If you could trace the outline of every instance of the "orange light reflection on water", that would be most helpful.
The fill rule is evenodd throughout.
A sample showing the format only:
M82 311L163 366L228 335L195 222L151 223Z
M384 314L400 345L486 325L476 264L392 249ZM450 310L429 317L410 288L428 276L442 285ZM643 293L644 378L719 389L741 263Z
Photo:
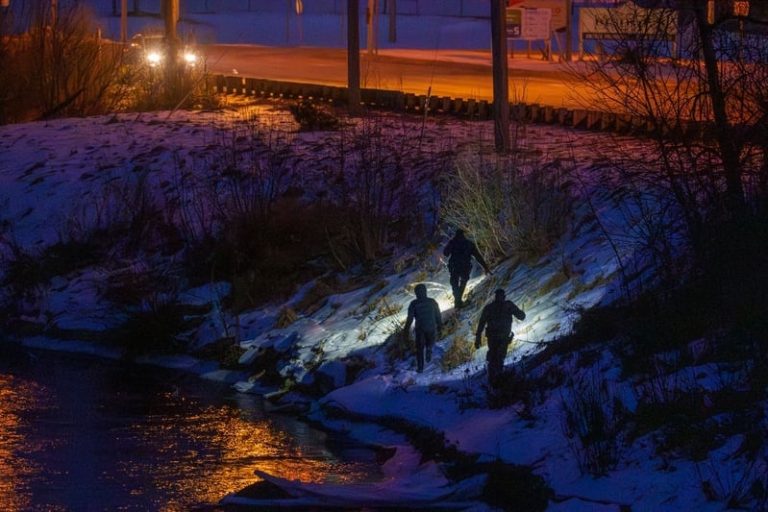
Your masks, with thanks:
M159 439L163 441L156 449L156 462L150 467L123 467L126 472L147 471L152 475L155 487L169 492L163 494L179 498L158 505L158 511L187 510L190 504L215 503L228 494L241 489L259 480L253 472L257 469L284 478L306 482L322 482L330 476L337 481L353 481L364 478L365 474L355 469L354 464L335 462L326 458L304 453L288 434L278 429L268 420L245 420L237 408L226 406L206 406L195 414L174 418L165 418L157 423L136 425L133 430L150 446L157 445ZM205 454L186 447L195 445L205 446ZM142 493L142 489L132 489L132 492Z
M84 503L105 491L112 496L111 508L115 510L136 510L139 502L147 509L162 511L182 511L199 504L215 504L225 496L258 481L253 471L258 469L283 478L319 483L332 478L334 482L357 481L370 477L363 463L339 462L324 448L321 435L300 422L287 428L267 417L248 418L259 408L246 410L227 404L207 405L172 393L154 395L143 412L127 411L118 399L111 408L96 407L97 414L89 409L90 423L64 423L64 428L56 429L63 412L69 414L56 390L12 376L0 374L0 512L39 510L53 511L64 510L57 497L36 496L36 488L49 490L81 482L68 477L78 463L97 463L101 469L92 481L96 494L83 494ZM83 436L92 436L92 443L77 441ZM77 489L62 488L69 498ZM72 447L85 447L89 452L80 453ZM101 434L109 437L105 444L100 444ZM93 429L104 424L107 431Z
M28 479L40 470L29 460L28 455L37 451L46 449L46 447L28 444L24 434L21 415L31 409L38 409L47 405L47 400L43 389L36 384L6 375L0 374L0 503L4 512L13 512L29 510L31 501L31 492L27 487ZM57 510L51 507L51 511Z

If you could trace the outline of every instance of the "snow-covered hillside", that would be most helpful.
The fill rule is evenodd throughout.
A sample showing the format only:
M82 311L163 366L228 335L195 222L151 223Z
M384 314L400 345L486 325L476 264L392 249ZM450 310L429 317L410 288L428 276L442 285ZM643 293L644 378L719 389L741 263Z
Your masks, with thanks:
M482 478L452 484L433 462L423 464L399 436L371 424L399 419L410 425L432 428L461 452L479 455L479 463L497 460L533 467L556 492L550 510L722 510L722 503L707 501L701 481L730 478L749 470L730 457L737 450L738 438L726 443L703 463L658 458L647 436L625 441L615 469L598 478L586 473L565 425L568 406L580 383L593 379L609 383L610 400L631 411L638 404L633 383L621 373L617 356L606 347L587 358L566 353L526 366L550 341L569 333L581 310L615 301L620 293L619 260L640 279L653 273L631 236L612 246L605 234L631 233L634 228L611 184L598 180L596 170L610 151L644 150L638 141L544 126L526 126L518 141L543 161L556 162L567 171L574 197L574 215L563 239L537 261L506 260L498 263L489 277L476 272L469 283L470 306L454 312L442 249L450 230L443 225L431 244L415 240L418 253L396 252L374 269L350 268L336 276L345 285L316 298L309 308L306 299L321 278L301 283L287 299L233 313L226 303L233 284L214 279L204 285L177 280L178 302L195 309L196 324L180 336L188 354L142 357L142 361L188 369L209 378L230 381L241 392L275 392L259 380L263 369L252 365L268 353L284 383L278 395L284 408L302 408L315 420L370 443L399 445L398 455L387 464L388 480L380 486L327 490L365 503L365 496L388 491L393 502L412 499L413 506L443 505L483 510L478 494ZM222 134L247 120L268 125L290 149L290 173L281 185L283 192L300 188L308 200L333 196L335 185L322 163L337 146L332 132L299 133L289 115L278 106L262 105L211 112L162 112L61 120L0 127L0 236L4 278L20 268L6 265L22 253L34 255L124 214L132 199L121 196L126 184L141 181L166 207L184 211L183 176L208 172L201 163L226 142ZM62 275L46 275L20 295L6 286L3 299L13 299L16 331L4 335L28 345L122 357L123 349L105 341L126 319L127 312L109 296L107 283L128 272L167 267L178 256L170 249L145 247L136 252L107 251L104 261L86 261ZM479 311L499 287L528 314L525 321L514 323L516 339L505 363L533 379L552 381L539 403L490 409L486 400L484 347L452 365L444 364L453 344L473 339ZM426 283L429 295L437 299L449 328L438 342L434 358L423 373L416 373L414 357L401 357L390 349L418 283ZM486 153L492 138L492 125L428 119L424 127L424 143L439 151ZM239 363L234 370L188 355L223 340L239 344ZM405 140L421 129L420 121L383 116L384 138ZM323 490L276 481L312 502ZM412 185L423 200L435 187L425 176L414 176ZM715 380L702 366L695 377L710 384ZM248 498L232 497L232 501L248 503Z

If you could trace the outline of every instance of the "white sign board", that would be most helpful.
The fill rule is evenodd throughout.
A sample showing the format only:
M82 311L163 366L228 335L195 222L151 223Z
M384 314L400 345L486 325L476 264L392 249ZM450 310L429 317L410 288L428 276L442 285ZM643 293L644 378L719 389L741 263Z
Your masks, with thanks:
M565 0L509 0L508 4L510 7L534 9L551 9L551 26L552 30L564 30L567 25L568 14Z
M580 31L582 39L644 39L652 35L657 39L674 40L677 29L677 17L674 11L666 9L641 9L630 2L617 8L581 8L580 13Z
M549 40L551 36L551 10L547 9L530 9L506 8L507 28L507 38L512 39L535 40Z
M522 39L531 40L549 40L551 36L551 22L552 12L550 9L539 8L535 9L523 9L522 20Z

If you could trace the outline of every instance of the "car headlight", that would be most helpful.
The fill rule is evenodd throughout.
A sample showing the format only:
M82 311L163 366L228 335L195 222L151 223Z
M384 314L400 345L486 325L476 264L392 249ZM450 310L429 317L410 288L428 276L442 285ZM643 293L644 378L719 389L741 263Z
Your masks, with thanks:
M193 66L197 63L198 57L195 53L189 51L185 51L183 55L184 62L189 66Z
M162 59L162 54L158 52L154 51L148 53L146 57L147 61L150 65L151 66L157 66L161 63Z

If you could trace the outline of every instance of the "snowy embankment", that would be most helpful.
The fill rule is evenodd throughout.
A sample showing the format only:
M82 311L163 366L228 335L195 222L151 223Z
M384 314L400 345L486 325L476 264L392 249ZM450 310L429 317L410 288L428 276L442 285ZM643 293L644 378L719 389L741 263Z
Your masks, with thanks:
M143 357L142 361L188 369L209 378L232 381L241 392L265 392L250 364L266 351L275 355L275 369L286 381L282 404L306 404L311 418L369 443L387 443L380 430L363 421L399 419L443 433L446 441L465 453L480 455L480 462L497 460L534 467L559 496L551 510L616 510L624 503L637 510L714 510L701 493L696 463L675 460L675 472L661 464L644 438L632 441L615 470L600 478L584 475L563 427L563 403L574 388L558 387L530 411L516 406L490 410L485 403L484 347L450 369L441 363L453 342L472 339L480 308L501 287L528 315L513 327L517 338L505 364L516 365L571 329L580 309L614 301L618 295L618 256L642 278L649 272L631 243L611 247L604 232L627 233L632 230L609 185L594 183L589 170L601 160L598 147L613 147L615 141L604 136L546 127L526 127L523 143L544 160L566 166L576 191L575 214L562 241L545 257L536 262L504 261L487 277L476 275L469 284L470 307L453 312L447 274L439 245L419 254L396 254L377 271L344 290L334 292L286 323L280 314L302 301L314 283L308 282L286 301L234 314L223 305L232 285L216 281L197 287L178 279L178 302L196 310L197 324L181 337L190 353L222 339L236 339L242 350L239 369L229 370L192 356ZM151 192L182 211L179 183L184 172L205 172L193 164L222 142L220 129L243 120L234 110L227 113L158 113L63 120L0 127L0 222L5 262L12 260L17 249L31 253L75 237L86 226L108 222L123 181L145 180ZM123 349L93 341L125 322L125 311L110 299L106 284L132 269L161 267L176 256L141 252L129 260L114 259L105 264L86 264L68 273L41 280L14 305L23 330L5 334L33 346L88 352L120 358ZM467 507L466 500L476 499L483 481L470 479L458 487L450 485L434 462L422 465L407 447L401 446L385 483L337 489L273 481L309 503L330 492L358 503L387 492L392 502L421 499L425 507L439 503ZM388 339L403 322L414 284L424 282L453 327L438 341L433 359L423 373L416 373L414 359L393 357L386 348ZM308 197L334 188L321 164L333 146L322 133L291 133L288 143L294 156L289 186L301 186ZM632 386L620 377L614 355L605 350L584 364L563 354L529 369L533 377L556 374L570 381L591 373L613 384L614 396L632 410ZM428 121L425 140L436 145L448 140L474 151L491 137L491 124ZM285 114L260 106L255 115L293 130ZM312 401L290 388L322 390L322 396ZM403 123L393 121L385 130L403 131ZM640 144L626 139L624 149ZM231 501L248 502L248 498L232 497Z

